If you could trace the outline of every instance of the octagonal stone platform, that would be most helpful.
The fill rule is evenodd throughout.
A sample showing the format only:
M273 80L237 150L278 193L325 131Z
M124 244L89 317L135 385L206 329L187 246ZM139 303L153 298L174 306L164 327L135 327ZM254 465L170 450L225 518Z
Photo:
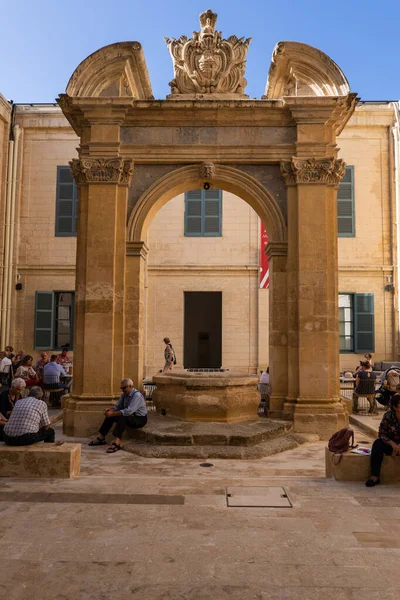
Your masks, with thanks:
M256 375L232 371L205 372L181 370L175 370L171 373L154 376L153 380L157 387L153 393L152 398L158 414L187 421L223 423L232 423L251 420L257 418L257 410L260 400L260 395L257 389L258 379Z
M267 419L260 417L249 421L236 423L190 422L165 417L150 412L147 425L142 429L136 430L127 428L126 435L129 441L123 445L123 449L134 454L148 457L167 458L221 458L232 459L259 458L294 448L303 443L318 440L318 436L293 433L293 422Z

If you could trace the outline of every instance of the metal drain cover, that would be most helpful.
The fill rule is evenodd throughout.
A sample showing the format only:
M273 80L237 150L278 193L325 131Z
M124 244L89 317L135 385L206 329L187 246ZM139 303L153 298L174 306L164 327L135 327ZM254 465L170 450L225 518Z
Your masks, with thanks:
M283 487L264 487L259 486L255 487L227 487L226 489L227 507L256 507L291 508L292 505Z

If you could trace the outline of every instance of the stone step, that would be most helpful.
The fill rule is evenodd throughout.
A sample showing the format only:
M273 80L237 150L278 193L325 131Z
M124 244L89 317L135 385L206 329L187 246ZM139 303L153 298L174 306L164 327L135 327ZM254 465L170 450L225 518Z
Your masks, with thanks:
M201 446L205 445L220 446L246 446L255 445L282 435L290 431L294 425L291 421L273 420L262 417L249 421L230 423L200 422L190 422L162 416L155 414L148 414L148 424L142 429L136 430L127 428L126 433L128 437L149 444L153 444L173 446Z
M384 413L383 411L378 415L359 415L349 414L349 423L356 426L374 439L378 437L379 426L381 422Z
M256 459L265 457L298 447L300 445L306 443L319 441L319 436L315 434L283 433L279 435L257 444L239 446L235 445L177 445L155 444L146 443L142 440L130 441L122 447L127 452L149 458L193 458L206 459L210 458L231 459Z

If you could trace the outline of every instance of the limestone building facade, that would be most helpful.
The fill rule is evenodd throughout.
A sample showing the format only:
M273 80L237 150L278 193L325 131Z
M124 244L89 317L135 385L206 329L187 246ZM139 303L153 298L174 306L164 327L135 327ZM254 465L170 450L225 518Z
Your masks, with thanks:
M69 178L69 161L77 155L77 136L57 105L11 105L1 97L0 141L2 149L1 175L2 255L2 306L2 346L8 343L35 355L42 349L58 349L64 342L73 345L73 296L75 287L76 227L71 221L76 218L77 197L69 192L75 186ZM144 376L152 376L162 365L162 338L168 334L173 341L179 364L185 363L185 293L220 293L222 297L221 342L221 367L255 372L268 365L268 289L259 289L260 219L252 208L240 198L222 190L221 199L220 229L210 235L187 235L185 220L185 194L181 194L166 204L156 215L149 229L146 292L146 343ZM360 103L339 139L340 155L348 165L347 181L341 184L338 203L339 215L339 285L341 312L341 369L351 369L368 349L379 360L393 360L399 357L398 281L397 266L398 178L396 183L396 145L398 105L384 102ZM373 330L357 330L356 302L363 302L363 296L372 299ZM37 304L41 292L51 293L52 331L43 331L44 341L40 337L40 309ZM12 152L16 145L15 170L11 182L7 178L7 159L12 129ZM14 211L7 222L7 193ZM67 184L60 183L60 177L66 177ZM204 303L200 296L199 311Z
M77 196L67 163L77 155L78 138L57 105L12 105L0 97L1 187L2 243L2 314L1 347L9 343L37 356L41 349L56 350L66 343L74 344L72 335L74 310ZM221 303L221 321L216 325L221 344L221 367L255 372L268 365L268 289L259 289L260 220L252 208L239 197L221 190L217 229L206 235L188 232L186 213L188 209L187 194L181 194L169 201L155 216L148 231L147 241L148 249L146 283L146 344L143 376L150 377L162 367L163 337L167 334L173 341L179 363L190 367L190 343L203 347L204 366L216 366L207 354L207 344L214 345L215 340L197 339L201 331L185 331L185 302L190 294L200 293L194 312L207 314L210 293ZM340 186L338 203L339 235L338 240L341 344L340 365L343 370L352 369L367 350L372 352L376 360L393 360L399 357L398 256L399 189L398 170L398 104L387 102L361 102L338 140L339 155L347 164L347 174ZM7 172L13 159L15 172Z

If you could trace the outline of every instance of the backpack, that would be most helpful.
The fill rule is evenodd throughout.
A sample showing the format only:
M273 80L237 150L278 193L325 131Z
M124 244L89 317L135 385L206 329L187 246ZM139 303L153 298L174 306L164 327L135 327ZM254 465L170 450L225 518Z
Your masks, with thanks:
M332 435L328 442L328 448L330 452L341 455L339 461L338 465L342 458L343 453L347 452L351 448L357 447L354 444L354 430L350 427L345 427Z

